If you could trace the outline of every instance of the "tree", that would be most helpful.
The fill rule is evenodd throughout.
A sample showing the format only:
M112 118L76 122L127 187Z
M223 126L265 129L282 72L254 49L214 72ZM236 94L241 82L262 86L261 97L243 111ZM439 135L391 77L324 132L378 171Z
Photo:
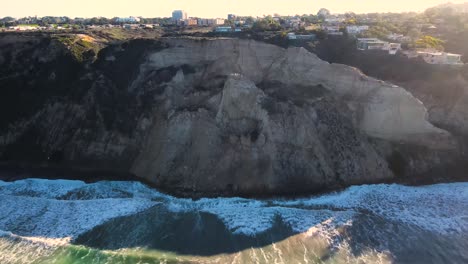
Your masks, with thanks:
M328 9L324 8L322 8L318 11L317 16L321 18L321 19L325 19L326 17L331 15L331 13Z
M445 49L443 47L444 41L440 39L430 36L428 36L426 35L417 40L415 43L418 48L432 48L437 50L441 50Z
M281 30L281 25L275 20L270 16L268 16L263 19L258 20L255 22L254 23L252 29L255 31L276 31Z

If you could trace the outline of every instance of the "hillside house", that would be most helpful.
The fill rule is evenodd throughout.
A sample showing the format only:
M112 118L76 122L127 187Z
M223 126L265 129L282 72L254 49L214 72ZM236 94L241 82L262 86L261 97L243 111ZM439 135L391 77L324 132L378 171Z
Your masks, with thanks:
M316 39L316 35L314 34L301 35L297 35L294 33L288 33L287 36L289 40L314 40Z
M427 63L431 64L448 65L463 65L463 63L461 59L462 55L458 54L449 53L443 52L428 52L421 51L417 52L418 56L418 57L424 58L422 59Z
M359 38L357 41L357 49L360 50L364 51L369 50L383 50L388 51L389 55L394 55L399 51L402 49L400 43L391 43L377 39L378 38Z
M360 34L364 32L369 30L369 26L365 25L359 25L361 26L355 25L351 26L347 26L346 28L346 32L349 34L354 35Z
M343 32L340 31L340 26L333 26L327 25L329 26L323 26L322 29L329 35L343 35Z

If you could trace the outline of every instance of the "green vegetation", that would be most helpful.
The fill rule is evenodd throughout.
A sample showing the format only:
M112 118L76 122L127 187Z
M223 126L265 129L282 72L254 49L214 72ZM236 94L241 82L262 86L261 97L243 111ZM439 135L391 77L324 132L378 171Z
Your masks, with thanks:
M100 50L100 45L92 41L87 40L86 38L82 38L77 35L73 35L60 35L56 37L57 40L68 48L77 61L83 62L86 59L91 55L94 57Z
M27 27L39 27L39 25L37 24L19 24L16 26Z
M282 28L279 22L275 20L270 16L268 16L263 19L255 21L253 24L252 30L255 31L278 31L282 29Z
M109 28L111 29L106 29L105 32L108 36L108 38L115 40L123 40L128 39L128 37L126 32L127 31L121 28Z
M438 50L443 50L444 48L443 46L444 42L443 40L430 36L427 35L422 37L415 42L417 48L432 48Z

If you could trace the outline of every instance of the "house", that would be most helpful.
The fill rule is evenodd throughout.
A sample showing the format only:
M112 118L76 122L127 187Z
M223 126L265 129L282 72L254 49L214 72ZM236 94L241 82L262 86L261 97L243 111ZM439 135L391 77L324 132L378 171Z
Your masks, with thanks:
M21 25L17 26L15 29L18 31L26 31L37 30L38 28L37 26Z
M389 44L384 47L384 50L388 50L388 51L390 55L394 55L398 53L398 51L402 50L402 48L401 43L387 43Z
M224 25L226 20L218 18L216 19L198 19L197 23L198 23L199 26L207 26L220 25Z
M357 34L361 34L361 33L366 31L369 30L369 26L365 25L359 25L361 26L355 25L351 25L353 26L347 26L346 28L346 32L349 34L355 35Z
M330 16L326 18L325 17L325 22L328 24L330 24L334 25L343 23L345 20L345 18L340 16Z
M462 65L464 64L461 60L462 55L458 54L449 53L443 52L436 52L418 51L417 53L418 57L420 57L427 63L431 64L448 65Z
M131 17L120 17L116 19L116 22L119 23L138 23L140 22L140 18L129 16Z
M226 33L231 32L233 31L232 27L224 26L220 26L215 28L215 32L222 33Z
M294 33L288 33L287 36L289 40L314 40L316 39L316 35L315 34L301 35L297 35Z
M323 26L322 29L326 32L327 32L328 35L343 35L343 32L340 31L340 26L333 26L327 25L329 26Z
M387 39L400 42L406 43L411 41L411 38L407 36L405 36L401 34L392 33L388 35L387 34Z
M123 27L125 29L138 29L139 27L139 25L131 24L124 24Z
M159 24L145 24L143 27L146 29L152 29L156 28L160 26Z
M304 22L299 18L293 17L295 18L291 18L286 21L286 26L289 28L296 29L300 29L300 28L305 26L305 22Z
M187 19L183 19L185 20L179 21L181 22L180 24L184 26L194 26L198 25L198 23L197 19L189 18Z
M238 28L238 27L235 28L227 26L220 26L216 27L214 31L218 33L227 33L238 32L242 32L242 28Z
M357 49L360 50L364 51L365 50L383 50L387 45L388 47L389 43L384 41L382 41L376 38L358 38L357 43Z
M357 43L357 49L360 50L364 51L369 50L381 50L388 51L389 55L393 55L398 54L396 53L402 49L402 48L400 43L391 43L377 39L378 38L358 38Z

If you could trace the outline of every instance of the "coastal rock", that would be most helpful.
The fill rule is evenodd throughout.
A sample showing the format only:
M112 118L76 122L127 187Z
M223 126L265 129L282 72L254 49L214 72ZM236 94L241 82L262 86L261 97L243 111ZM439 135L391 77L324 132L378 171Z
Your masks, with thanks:
M54 49L50 54L54 59L44 61L37 56L25 57L19 52L11 55L6 48L0 52L7 78L0 81L10 99L4 103L23 106L32 101L28 111L17 107L0 128L0 158L7 164L18 162L43 166L60 166L131 173L165 190L182 195L290 195L320 191L349 185L397 180L447 165L461 155L457 147L457 138L429 123L425 106L403 88L365 76L355 68L325 62L302 48L283 48L251 40L167 38L159 40L135 40L103 49L94 63L82 67L78 64L76 70L64 68L57 70L57 61L61 60L75 65L72 57L57 43L47 45L45 40L24 44L25 50L34 50L35 45L45 50ZM24 77L13 76L27 61L33 69L46 69L31 83L23 83ZM39 87L48 95L37 99L34 92ZM26 97L14 97L26 91Z

